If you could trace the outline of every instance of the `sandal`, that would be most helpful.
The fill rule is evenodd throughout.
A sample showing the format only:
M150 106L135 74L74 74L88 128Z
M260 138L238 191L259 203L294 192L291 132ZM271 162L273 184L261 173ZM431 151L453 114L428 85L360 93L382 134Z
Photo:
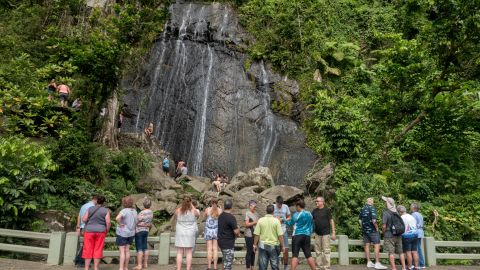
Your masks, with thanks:
M141 270L142 268L142 266L138 266L138 265L132 268L134 270Z

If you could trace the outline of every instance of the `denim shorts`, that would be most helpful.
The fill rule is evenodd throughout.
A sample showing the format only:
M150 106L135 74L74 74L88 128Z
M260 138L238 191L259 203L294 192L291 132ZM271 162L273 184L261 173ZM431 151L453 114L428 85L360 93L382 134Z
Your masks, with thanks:
M402 244L403 252L417 251L417 239L419 238L402 238Z
M284 237L284 244L286 249L290 248L289 247L289 243L288 240L289 236L288 238L288 232L286 229L283 235Z
M116 245L119 246L131 245L133 242L134 236L130 237L123 237L119 235L116 235Z
M143 231L136 233L135 238L136 251L138 252L141 251L146 252L144 251L148 250L148 241L147 243L148 236L148 232L146 231Z
M365 234L364 232L363 236L363 240L364 244L370 243L375 244L380 244L380 237L379 232L371 232L373 233Z

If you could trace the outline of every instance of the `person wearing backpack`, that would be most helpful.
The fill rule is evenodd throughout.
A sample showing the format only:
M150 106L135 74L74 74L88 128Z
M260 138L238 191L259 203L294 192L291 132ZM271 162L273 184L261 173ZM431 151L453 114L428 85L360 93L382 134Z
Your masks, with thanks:
M415 218L411 215L407 213L406 207L402 205L397 206L397 210L405 224L405 231L402 235L402 243L403 251L405 255L407 261L407 265L411 270L414 264L415 269L419 269L419 259L417 251L417 239L418 235L417 222Z
M389 197L382 196L382 200L384 200L386 205L386 209L384 209L382 216L382 229L384 236L384 250L389 256L390 265L392 270L396 270L394 254L398 254L400 258L400 262L403 270L406 270L405 263L405 258L403 253L402 240L401 236L405 231L405 225L402 219L398 213L393 198Z

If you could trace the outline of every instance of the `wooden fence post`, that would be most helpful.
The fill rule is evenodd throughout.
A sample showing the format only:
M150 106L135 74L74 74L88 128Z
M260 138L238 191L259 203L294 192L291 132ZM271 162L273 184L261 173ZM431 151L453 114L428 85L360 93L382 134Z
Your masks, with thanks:
M62 263L65 240L65 232L52 232L50 236L49 244L49 248L47 260L47 264L52 265L59 265Z
M424 252L426 265L431 266L436 266L436 248L435 239L432 237L425 237L424 240Z
M349 251L348 236L344 235L339 235L337 236L338 244L338 251L339 265L349 265Z
M159 249L158 260L158 264L161 265L167 265L169 264L170 250L170 233L162 233L160 236L160 241L158 251Z
M78 248L79 241L79 237L78 237L76 232L70 232L66 234L65 246L64 251L63 261L63 265L72 265L74 264L74 260L76 256Z

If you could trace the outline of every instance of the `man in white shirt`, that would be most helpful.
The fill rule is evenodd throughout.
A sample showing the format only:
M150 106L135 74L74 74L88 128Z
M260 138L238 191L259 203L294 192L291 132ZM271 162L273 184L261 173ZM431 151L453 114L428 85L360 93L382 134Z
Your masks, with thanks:
M418 234L417 231L417 222L415 218L411 215L407 213L406 207L402 205L397 206L397 210L401 217L405 225L405 233L402 234L402 242L403 252L406 256L407 262L407 267L411 267L413 262L416 270L419 266L418 264L417 241Z

